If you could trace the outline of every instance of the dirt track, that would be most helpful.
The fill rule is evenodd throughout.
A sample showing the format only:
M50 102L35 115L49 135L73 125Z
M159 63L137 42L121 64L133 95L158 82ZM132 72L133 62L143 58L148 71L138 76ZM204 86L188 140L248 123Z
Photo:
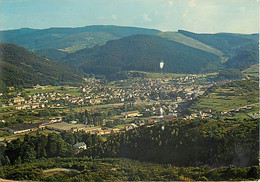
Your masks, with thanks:
M60 168L53 168L55 169L50 169L42 171L45 173L52 172L61 172L59 171L66 172L73 172L80 173L80 171L74 169Z

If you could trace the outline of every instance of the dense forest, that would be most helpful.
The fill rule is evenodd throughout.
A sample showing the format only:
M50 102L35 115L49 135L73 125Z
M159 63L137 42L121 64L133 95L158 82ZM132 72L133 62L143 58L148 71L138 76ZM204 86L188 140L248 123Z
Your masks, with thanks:
M54 61L59 61L70 53L63 51L62 51L55 49L45 48L47 49L43 49L37 50L34 52L39 55L50 59Z
M42 134L37 133L36 136L27 135L26 134L22 141L20 138L13 140L9 143L7 143L6 147L2 147L0 151L0 165L9 165L20 164L26 162L32 162L37 159L45 158L58 157L69 157L73 156L75 152L73 148L73 145L79 142L85 142L88 147L97 145L103 141L102 137L96 135L92 135L81 132L73 133L68 132L68 133L65 132L60 134L52 133L46 136Z
M203 73L213 71L217 71L220 64L220 59L217 55L197 49L190 47L186 45L157 36L147 35L135 35L112 41L108 41L104 46L97 46L91 49L87 48L68 55L62 60L65 62L78 67L82 68L83 71L88 72L102 74L110 74L125 70L138 70L142 71L155 72L159 71L159 64L160 60L163 60L165 64L165 72L180 73Z
M226 120L228 121L206 120L177 120L165 122L149 127L142 127L123 133L119 133L112 136L104 143L81 153L80 156L105 157L124 157L139 160L166 164L169 163L176 166L210 166L211 160L211 127L212 129L212 144L213 148L212 161L215 167L232 165L241 166L256 165L258 161L258 120L249 120L242 122Z
M0 44L0 73L1 77L0 78L3 83L7 86L17 86L21 85L26 86L30 86L38 84L44 85L51 84L53 85L71 82L82 82L82 76L85 74L72 66L65 64L58 63L41 57L21 47L16 46L11 44Z
M225 64L227 67L241 70L241 71L248 68L252 65L257 64L259 61L259 55L258 51L244 51L240 52L234 57L227 61Z
M211 170L209 167L176 167L169 164L168 165L164 165L142 162L126 159L113 159L109 158L101 159L95 159L86 157L82 158L71 158L63 158L41 159L34 162L12 165L14 166L8 166L0 167L0 178L19 180L56 181L95 181L99 182L100 181L190 181L194 180L199 181L209 181L207 180L221 181L238 180L236 181L253 180L257 180L259 177L259 167L255 166L242 168L236 168L231 166L227 167L223 167ZM64 169L72 169L75 171L67 172L55 172L55 169ZM54 172L47 172L49 169L54 169Z
M212 154L213 166L216 167L233 165L236 166L251 166L257 164L258 150L258 120L249 120L240 121L228 120L221 121L213 120L183 120L167 121L150 126L145 126L125 132L118 133L107 136L107 141L104 141L101 136L87 134L82 132L70 133L70 132L58 134L53 133L46 136L38 133L36 136L25 135L24 140L17 139L7 143L6 147L2 147L1 151L0 160L2 165L12 165L25 162L31 162L36 159L54 157L66 157L73 156L75 153L72 146L78 142L86 142L88 149L76 155L79 156L87 156L95 158L113 157L118 158L129 158L137 160L166 164L171 164L175 166L210 166L211 162L211 144L213 147ZM212 130L212 141L211 138L211 128Z

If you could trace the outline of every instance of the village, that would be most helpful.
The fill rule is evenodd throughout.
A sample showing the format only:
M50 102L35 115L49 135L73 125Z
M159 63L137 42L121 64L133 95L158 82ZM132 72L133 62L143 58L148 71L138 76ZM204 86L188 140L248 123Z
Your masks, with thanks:
M1 109L7 113L14 113L18 112L29 111L33 113L42 112L46 110L59 111L58 114L66 110L69 114L74 109L92 108L96 112L101 112L98 108L103 108L102 112L120 107L113 117L100 118L100 122L92 123L87 119L81 119L77 118L71 119L58 115L34 121L19 123L0 128L2 131L6 131L12 134L19 134L39 130L45 130L63 132L76 132L81 131L92 134L103 135L130 130L141 126L153 124L165 120L182 119L186 120L195 119L209 119L214 117L211 109L196 110L192 112L186 112L187 107L195 99L206 91L210 87L214 85L220 85L220 82L212 83L206 82L205 75L192 75L188 76L177 77L145 78L136 78L117 81L110 83L103 83L103 80L93 78L85 79L86 84L78 87L61 86L54 90L52 86L44 86L36 85L30 91L26 90L21 92L10 91L8 99L2 99ZM113 122L116 120L121 120L121 126L107 127L106 123ZM5 126L9 119L2 116L9 116L3 112L0 118L0 123ZM224 111L220 112L223 116L231 114L239 111ZM244 108L248 110L252 108L248 107ZM132 108L127 108L129 104ZM258 117L253 114L252 117Z
M32 95L24 95L20 92L16 93L12 97L1 104L1 108L8 108L16 110L21 110L42 108L55 108L79 106L88 106L100 104L121 103L125 101L153 101L170 100L176 102L180 102L190 100L200 95L210 86L209 84L203 85L196 85L196 79L200 78L197 76L186 76L188 77L176 78L158 78L154 79L150 78L136 78L132 80L122 80L114 84L118 86L111 86L102 84L100 80L94 79L87 79L85 85L77 88L78 92L77 95L62 93L58 91L48 92L44 92L45 87L37 85L33 89L42 89L40 93L36 93Z
M124 109L114 117L123 119L128 121L123 128L109 128L91 124L87 122L69 121L60 116L46 118L38 121L25 122L22 124L16 124L13 126L0 128L2 130L7 131L12 134L17 134L44 129L62 132L72 131L70 132L81 131L101 135L118 132L119 130L124 131L145 125L160 121L163 119L173 119L180 118L189 119L180 113L185 109L185 104L198 96L203 94L207 88L211 85L206 82L195 84L199 80L203 80L206 75L189 75L191 76L175 77L169 78L165 77L159 78L135 78L126 80L122 80L107 84L104 84L101 80L93 78L85 79L86 84L79 87L69 87L64 86L54 90L52 86L44 86L36 85L29 91L27 90L15 92L15 88L10 88L8 99L2 99L1 109L7 113L14 113L22 111L28 111L32 112L43 111L47 109L56 110L64 110L68 108L80 108L96 106L109 106L109 104L123 106L129 104L143 107L142 111L137 109L133 110ZM0 123L5 123L9 121L2 116L8 115L3 112L0 119ZM201 113L199 117L208 117L207 113ZM135 118L139 118L137 123ZM70 92L73 88L74 92Z

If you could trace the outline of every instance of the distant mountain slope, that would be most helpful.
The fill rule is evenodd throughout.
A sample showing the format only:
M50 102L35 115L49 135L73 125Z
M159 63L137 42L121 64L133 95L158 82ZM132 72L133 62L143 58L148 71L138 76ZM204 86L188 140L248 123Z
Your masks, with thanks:
M180 33L176 32L162 32L158 34L157 35L168 39L174 41L181 43L194 48L198 49L215 54L219 56L222 56L223 54L222 52L210 46L196 40L190 37L188 37Z
M152 35L156 34L160 32L159 30L140 28L133 27L111 26L95 25L97 26L90 26L75 28L52 28L39 30L33 29L25 29L2 31L0 33L0 42L16 44L30 50L35 50L47 48L58 49L62 49L71 52L79 50L88 47L92 47L96 45L103 45L108 41L118 39L120 38L137 34L147 34Z
M244 52L239 52L237 55L226 62L225 65L230 68L233 68L241 70L241 71L248 68L252 65L259 63L259 54L258 52L250 51L242 51Z
M54 61L58 61L65 57L70 53L62 51L55 49L41 49L34 52L39 55L50 59Z
M81 68L86 72L89 72L103 74L107 74L114 73L121 70L131 70L150 71L154 72L159 70L159 62L163 59L165 63L165 72L182 73L202 73L217 70L220 63L220 58L214 54L190 47L180 43L157 36L147 35L135 35L117 40L107 42L105 45L96 47L89 49L84 49L69 55L62 60L66 62Z
M207 34L198 34L182 30L180 30L177 32L188 37L190 37L203 43L213 47L219 50L224 53L224 56L231 57L229 58L236 56L237 52L246 51L258 51L258 34L235 34L227 33Z
M244 70L243 69L243 73L249 74L248 73L250 74L251 73L259 73L259 64L255 64L253 65L252 65L248 68Z
M22 85L33 85L40 84L44 85L49 84L56 84L64 82L78 82L82 81L82 73L71 66L65 64L57 63L47 59L41 57L23 48L10 44L6 44L2 43L0 46L0 80L4 82L7 86Z

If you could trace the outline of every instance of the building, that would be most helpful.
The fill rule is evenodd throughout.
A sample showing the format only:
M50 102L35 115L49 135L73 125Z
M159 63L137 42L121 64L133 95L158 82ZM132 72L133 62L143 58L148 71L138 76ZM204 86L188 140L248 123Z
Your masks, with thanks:
M69 124L77 124L77 121L70 121Z
M61 132L69 132L69 131L73 132L82 131L82 130L84 131L86 127L86 125L82 124L71 124L64 122L60 122L62 123L55 123L47 125L46 124L46 129L53 130Z
M75 150L86 150L87 149L87 145L83 142L79 142L81 143L77 143L74 145L73 146Z
M85 133L95 134L99 134L102 130L103 129L99 126L95 126L97 127L87 127L82 130L86 132Z
M7 130L9 133L14 134L18 134L31 131L35 131L38 130L43 123L42 122L40 123L34 123L26 124L19 126L18 126L7 128L4 129Z
M168 120L176 119L177 117L176 113L175 115L163 115L163 119Z
M17 97L13 99L13 103L16 104L24 102L26 100L22 97Z
M136 124L132 123L129 125L125 126L124 130L126 131L131 130L138 127Z
M131 117L142 116L142 114L140 114L140 113L137 109L136 111L132 111L124 112L121 113L121 116L125 118Z

